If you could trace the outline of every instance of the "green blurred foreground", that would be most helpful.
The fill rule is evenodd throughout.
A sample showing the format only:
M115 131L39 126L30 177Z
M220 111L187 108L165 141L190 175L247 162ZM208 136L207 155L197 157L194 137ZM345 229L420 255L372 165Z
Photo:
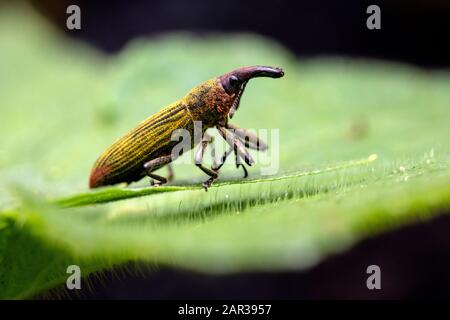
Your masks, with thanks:
M220 36L198 39L184 33L133 42L117 56L106 57L81 43L71 42L54 31L26 8L0 8L0 91L1 103L0 126L3 136L0 147L0 298L26 298L66 282L68 265L77 264L84 275L127 262L144 260L151 264L163 264L210 272L234 272L244 270L273 270L310 267L328 255L345 250L363 238L407 223L418 222L449 212L450 206L450 74L445 72L426 72L402 65L377 62L330 59L299 61L275 43L252 35ZM258 176L258 167L250 168L252 183L245 183L230 161L217 185L206 193L198 187L205 177L194 165L175 164L176 179L173 185L159 189L124 189L120 186L94 192L87 191L87 182L91 166L102 150L141 120L176 99L201 82L237 67L256 64L282 66L287 76L278 80L255 80L249 84L233 122L248 128L280 129L279 171L275 177ZM147 187L146 178L136 186Z

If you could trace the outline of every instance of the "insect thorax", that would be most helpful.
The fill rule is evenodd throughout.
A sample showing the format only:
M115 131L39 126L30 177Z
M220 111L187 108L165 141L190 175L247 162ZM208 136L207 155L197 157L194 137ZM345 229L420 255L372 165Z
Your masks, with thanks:
M201 121L203 126L208 127L213 127L219 122L223 122L227 119L230 108L233 102L233 97L227 94L220 83L217 78L205 82L191 90L184 98L184 102L187 106L192 116L194 121Z

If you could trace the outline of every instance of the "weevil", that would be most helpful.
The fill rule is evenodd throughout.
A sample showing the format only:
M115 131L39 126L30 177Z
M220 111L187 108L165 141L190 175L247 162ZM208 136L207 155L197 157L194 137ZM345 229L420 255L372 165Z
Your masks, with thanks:
M150 176L152 185L164 184L173 177L170 163L175 159L171 151L178 142L171 139L172 133L177 129L186 129L193 137L194 131L194 123L201 122L202 126L201 132L202 136L198 144L198 148L195 154L195 165L210 177L202 184L206 191L218 177L219 170L229 155L234 152L237 167L242 166L246 178L247 171L241 160L250 166L255 162L247 149L263 150L267 149L267 145L253 133L229 123L239 106L242 95L249 80L259 77L281 78L285 72L280 68L261 66L250 66L236 69L223 75L206 81L188 92L186 96L147 118L104 151L95 163L90 176L89 184L90 188L95 188L124 182L128 184L139 180L146 176ZM218 164L214 162L210 169L202 164L203 156L208 145L212 140L205 130L216 127L221 136L227 141L229 148L223 155ZM153 172L167 164L169 168L169 175L167 179ZM190 148L196 147L193 139Z

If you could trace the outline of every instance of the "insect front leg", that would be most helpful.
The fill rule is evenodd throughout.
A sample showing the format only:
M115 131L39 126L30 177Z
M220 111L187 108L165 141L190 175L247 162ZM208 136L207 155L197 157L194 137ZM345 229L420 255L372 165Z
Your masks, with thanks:
M239 127L230 123L229 122L226 126L227 129L229 129L233 130L238 139L242 141L246 147L260 151L264 151L268 149L268 147L266 143L262 140L255 134L252 132L248 130L243 128L239 128Z
M213 137L211 137L205 133L202 138L201 142L197 151L195 155L195 162L196 166L200 168L203 172L210 176L210 178L203 183L203 187L204 187L206 191L218 177L218 173L214 170L209 169L205 167L202 165L203 157L208 145L211 141Z
M144 166L146 173L151 179L152 177L151 184L152 185L159 186L159 185L167 183L167 179L161 176L152 173L152 171L156 170L161 167L165 165L170 163L172 160L170 155L166 156L163 156L152 160L145 163ZM169 179L171 179L170 176L170 170L169 173ZM159 181L155 183L154 180L155 180ZM173 174L172 172L172 176L173 178Z
M231 153L231 149L235 154L236 167L242 166L244 171L244 178L248 176L247 170L243 164L239 162L239 158L243 159L250 167L254 162L253 158L251 156L243 143L239 138L239 137L232 132L221 126L216 127L221 135L227 142L230 146L230 150L229 150L223 155L222 160L223 160L219 167L220 168L223 164L228 155Z
M227 151L225 151L220 160L220 162L218 165L215 161L215 157L214 157L212 169L216 171L217 171L222 167L226 160L229 155L233 152L233 148L230 147Z
M220 160L220 163L218 164L214 162L212 169L216 171L217 171L222 167L226 160L229 155L234 151L236 168L242 167L244 172L244 177L245 179L248 175L248 172L244 164L240 163L238 154L236 149L232 147L230 147L222 156Z
M249 153L242 141L232 132L221 126L216 127L221 135L227 142L230 146L238 155L241 159L243 159L250 167L254 162L254 161L252 157Z
M238 126L228 123L224 128L233 130L234 134L234 138L236 138L243 143L245 147L261 151L267 150L268 147L267 144L256 135L250 131L246 129L240 128ZM239 157L236 145L232 145L222 156L219 164L214 166L213 170L219 170L223 165L229 155L234 151L236 165L237 169L240 165L243 169L244 173L244 178L248 177L248 172L243 163L239 163ZM220 134L228 141L233 139L226 139L224 135L230 132L228 130L224 131L219 130Z
M235 160L236 168L240 168L238 167L241 166L244 172L244 177L242 178L246 178L248 177L248 173L247 169L244 164L240 163L238 154L235 148L234 150Z

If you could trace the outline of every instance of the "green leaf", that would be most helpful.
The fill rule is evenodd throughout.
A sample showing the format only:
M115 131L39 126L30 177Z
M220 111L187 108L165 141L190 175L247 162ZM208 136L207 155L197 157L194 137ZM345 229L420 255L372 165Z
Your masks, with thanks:
M195 190L203 188L197 185L193 185L191 186L173 186L151 187L135 189L131 189L112 187L104 188L98 191L92 191L87 193L83 193L56 200L54 201L55 203L65 207L71 207L104 203L120 200L127 199L161 193L178 191ZM339 170L355 166L365 165L377 159L377 155L371 155L366 159L362 159L343 163L322 169L318 169L311 171L298 172L277 176L256 179L236 180L232 180L225 182L213 184L209 190L226 185L256 183L265 183L275 181L285 180L304 176L308 176L330 172Z

